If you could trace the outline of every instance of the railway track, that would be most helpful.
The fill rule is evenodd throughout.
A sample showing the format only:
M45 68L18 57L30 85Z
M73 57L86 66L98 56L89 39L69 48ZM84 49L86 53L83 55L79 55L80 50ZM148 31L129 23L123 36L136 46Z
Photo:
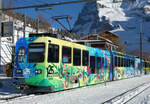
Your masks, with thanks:
M0 100L7 100L5 101L13 99L20 97L27 96L26 94L18 94L20 95L16 95L12 96L14 95L8 97L4 97L0 98Z
M102 103L103 104L124 104L128 102L132 99L139 95L140 94L147 89L150 88L150 83L142 83L142 84L125 92L118 95ZM14 99L18 99L16 98L22 99L36 96L37 95L43 95L43 93L20 93L22 94L18 94L6 97L2 97L2 99L0 96L0 104L2 103L2 104L6 102L10 101Z
M150 83L144 83L134 88L129 90L114 97L102 103L103 104L125 104L137 96L143 92L147 89L150 88Z

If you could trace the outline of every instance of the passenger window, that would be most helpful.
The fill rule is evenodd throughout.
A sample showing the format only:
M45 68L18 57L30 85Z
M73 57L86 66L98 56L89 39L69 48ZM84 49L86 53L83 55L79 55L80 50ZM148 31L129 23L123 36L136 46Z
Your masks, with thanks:
M135 67L135 61L133 59L133 67Z
M127 59L127 67L129 67L130 66L129 59Z
M128 67L130 67L130 59L128 59Z
M62 49L62 63L71 63L71 48L69 47L63 46Z
M131 60L129 58L129 68L131 65Z
M122 66L121 65L120 57L118 57L118 67Z
M91 73L95 73L95 56L90 56L90 63Z
M101 61L102 63L101 57L97 57L97 68L98 70L102 68L102 64Z
M121 67L125 66L124 65L124 58L121 58Z
M82 59L83 57L82 64L84 66L88 66L89 64L89 52L88 51L84 51L83 49Z
M102 57L102 65L104 65L104 57Z
M127 67L127 59L125 57L125 67Z
M59 61L59 46L58 45L50 44L49 43L48 52L48 62L53 62L58 63Z
M125 58L123 58L123 67L125 67Z
M115 64L116 68L118 64L117 57L118 56L115 56Z
M73 65L76 66L80 66L81 64L81 50L79 49L75 49L74 47L73 52Z

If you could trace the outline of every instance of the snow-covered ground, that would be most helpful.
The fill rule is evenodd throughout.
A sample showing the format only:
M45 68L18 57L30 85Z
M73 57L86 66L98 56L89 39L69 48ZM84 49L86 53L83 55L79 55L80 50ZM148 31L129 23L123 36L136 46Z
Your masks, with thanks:
M4 74L0 74L0 100L7 98L21 95L21 93L20 92L16 90L15 86L12 85L12 78L6 77L6 75Z
M147 89L143 92L128 102L125 104L150 104L150 88Z
M88 86L80 88L64 91L53 93L46 94L40 95L32 95L20 97L8 100L0 100L0 103L3 104L100 104L114 97L123 93L140 85L144 83L150 83L149 78L150 80L150 75L146 75L144 76L127 79L111 82L107 82L105 87L105 84L101 84L90 86ZM0 94L1 96L5 96L4 93L17 94L18 94L15 90L10 88L9 91L5 90L6 87L2 87L4 88L0 90ZM150 92L146 92L148 91L146 90L144 91L148 94L144 96L146 97L138 97L141 98L139 103L143 103L144 99L148 99L148 95L150 95ZM131 103L128 104L137 104L133 102ZM150 91L150 89L147 90L149 91ZM146 101L148 101L148 100L144 100ZM13 91L15 92L12 92Z

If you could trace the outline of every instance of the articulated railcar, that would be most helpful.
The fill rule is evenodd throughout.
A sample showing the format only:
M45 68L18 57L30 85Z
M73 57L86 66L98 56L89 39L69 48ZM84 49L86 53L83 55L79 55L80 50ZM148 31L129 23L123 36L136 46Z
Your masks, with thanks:
M142 69L140 69L140 60L139 58L135 58L135 57L131 55L125 54L119 52L113 51L112 54L112 61L111 61L113 65L113 74L114 72L113 76L114 74L113 79L115 80L127 78L133 77L137 76L141 74L144 74L145 70L143 65ZM144 62L144 60L141 61Z
M106 81L109 81L121 79L133 77L139 75L139 59L133 56L113 51L109 51L90 47L83 45L50 37L30 37L26 38L22 38L17 41L15 54L16 56L15 61L15 65L13 78L14 83L20 86L28 86L34 88L54 92L52 91L57 91L90 85L95 84L102 83Z

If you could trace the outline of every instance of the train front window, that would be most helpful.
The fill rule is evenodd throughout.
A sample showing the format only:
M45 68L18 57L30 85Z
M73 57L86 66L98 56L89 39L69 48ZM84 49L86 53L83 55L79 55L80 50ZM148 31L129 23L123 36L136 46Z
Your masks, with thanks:
M31 43L30 45L29 43L28 54L28 62L44 62L45 52L45 44L43 43Z

